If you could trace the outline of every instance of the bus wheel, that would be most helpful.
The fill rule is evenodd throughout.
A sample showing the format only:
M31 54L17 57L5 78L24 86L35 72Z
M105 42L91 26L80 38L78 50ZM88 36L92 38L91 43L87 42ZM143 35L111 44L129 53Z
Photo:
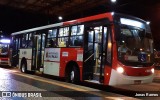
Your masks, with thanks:
M78 83L80 80L79 76L80 78L78 67L77 69L74 65L69 71L67 77L67 81L73 83Z
M27 66L25 62L22 62L21 67L21 72L26 73L26 68Z

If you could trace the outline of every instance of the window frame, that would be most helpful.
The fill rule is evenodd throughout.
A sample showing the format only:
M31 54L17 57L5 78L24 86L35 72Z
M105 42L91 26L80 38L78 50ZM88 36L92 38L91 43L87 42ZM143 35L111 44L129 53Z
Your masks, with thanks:
M85 24L83 22L82 24L78 24L72 25L70 26L70 30L69 43L69 47L83 47L84 43L84 38ZM72 37L76 37L76 36L80 37L81 35L82 39L82 44L78 46L74 45L71 45L71 39ZM72 27L73 27L76 26L77 27L76 32L78 30L78 26L83 26L83 29L82 34L79 35L72 35ZM77 34L77 32L75 33Z

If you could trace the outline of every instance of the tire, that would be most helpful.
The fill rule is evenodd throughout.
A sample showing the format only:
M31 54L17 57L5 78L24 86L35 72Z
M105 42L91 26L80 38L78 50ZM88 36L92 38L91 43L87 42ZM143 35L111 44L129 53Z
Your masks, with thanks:
M24 62L22 62L21 65L21 71L22 73L26 73L27 71L27 64Z
M68 70L67 75L67 82L72 83L79 83L80 79L80 74L78 68L77 68L74 66Z

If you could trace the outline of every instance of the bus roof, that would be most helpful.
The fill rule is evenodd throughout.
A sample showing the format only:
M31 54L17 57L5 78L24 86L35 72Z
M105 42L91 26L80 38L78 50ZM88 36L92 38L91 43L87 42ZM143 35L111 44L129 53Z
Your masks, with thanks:
M90 21L96 20L100 19L107 18L111 21L113 20L111 13L102 13L104 14L100 14L92 16L87 17L74 20L64 22L53 24L43 26L29 29L25 30L12 33L11 35L15 35L31 32L45 29L50 28L61 26L65 25L63 26L70 25L80 23Z
M11 35L16 35L26 33L40 30L52 28L60 26L64 26L71 25L80 24L81 23L95 20L107 18L110 20L108 21L113 21L113 17L111 12L107 13L105 13L92 16L81 18L69 21L62 22L54 24L47 25L39 27L29 29L25 30L12 33ZM143 20L133 16L127 15L116 13L113 15L124 16L129 18L133 18L138 20L141 21L146 22Z
M39 27L29 29L25 30L12 33L11 35L15 35L20 34L31 32L44 29L49 28L55 27L63 25L63 23L55 23L57 24L52 24Z

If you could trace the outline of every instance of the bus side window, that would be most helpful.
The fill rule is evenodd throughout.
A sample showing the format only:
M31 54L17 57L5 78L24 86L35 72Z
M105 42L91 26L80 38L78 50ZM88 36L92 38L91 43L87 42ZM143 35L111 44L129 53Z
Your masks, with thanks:
M52 48L57 47L56 37L57 35L57 29L49 29L48 32L47 42L46 47L54 47Z
M73 46L82 46L83 42L83 35L84 29L84 25L78 25L76 26L72 26L71 31L70 44L68 45Z
M82 46L83 41L83 37L81 36L73 36L71 37L70 38L70 46Z
M28 47L31 48L33 43L32 44L33 40L33 37L31 32L29 35L28 43Z
M59 38L58 39L58 46L61 47L66 47L68 44L68 37L61 37Z
M50 39L52 40L49 40L49 47L56 47L56 41L54 39Z
M65 27L63 28L59 28L58 41L58 47L67 47L68 45L69 31L69 27Z
M23 34L22 43L22 48L26 48L27 46L27 40L25 39L29 39L25 37L29 35L25 34Z

